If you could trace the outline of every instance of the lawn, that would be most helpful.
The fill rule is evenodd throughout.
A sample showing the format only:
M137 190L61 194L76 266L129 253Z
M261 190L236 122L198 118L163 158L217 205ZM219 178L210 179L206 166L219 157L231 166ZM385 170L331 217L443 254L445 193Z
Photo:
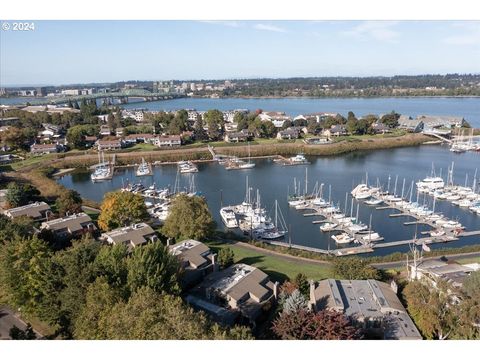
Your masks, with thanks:
M256 251L248 249L217 242L207 244L216 252L224 247L229 247L234 252L235 258L235 262L240 262L257 267L269 275L272 279L280 281L295 277L298 273L302 273L306 275L308 279L320 280L333 276L330 265L322 264L304 263L294 259L281 258L276 256L263 254Z

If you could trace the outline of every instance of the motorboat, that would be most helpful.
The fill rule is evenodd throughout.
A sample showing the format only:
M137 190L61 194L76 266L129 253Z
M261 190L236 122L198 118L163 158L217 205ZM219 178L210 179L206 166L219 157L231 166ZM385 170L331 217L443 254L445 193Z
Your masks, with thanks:
M309 163L305 156L302 154L297 154L297 155L288 159L291 164L307 164Z
M180 173L194 173L198 172L198 169L196 165L191 161L181 161L177 163L179 164L178 165Z
M339 225L337 224L328 222L320 226L320 230L324 232L326 232L330 231L334 229Z
M354 241L354 238L350 236L346 233L342 233L340 234L332 235L331 238L338 244L346 244L350 243Z
M444 181L441 177L429 176L418 182L416 184L419 189L426 190L434 190L443 188L445 186Z
M435 237L437 237L445 235L445 231L439 230L434 231L430 232L430 236Z
M237 221L235 213L232 207L228 206L230 207L224 207L220 209L220 213L222 220L227 228L237 228L238 226L238 221Z
M135 171L136 176L148 176L153 175L152 169L151 169L150 165L146 162L144 158L142 158L142 160L141 164L137 167L136 172Z
M383 200L375 198L372 198L372 199L365 201L366 206L367 205L371 205L376 206L374 205L379 205L384 202L383 201Z
M380 239L381 237L377 232L373 232L366 235L362 236L362 240L369 241L375 241Z

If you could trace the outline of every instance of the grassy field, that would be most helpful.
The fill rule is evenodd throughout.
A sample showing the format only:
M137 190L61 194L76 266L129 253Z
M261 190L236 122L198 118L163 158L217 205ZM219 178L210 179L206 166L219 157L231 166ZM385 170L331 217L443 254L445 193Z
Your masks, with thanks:
M219 242L211 242L207 244L215 251L218 252L221 248L228 247L234 252L235 258L235 262L239 262L248 264L257 267L269 275L273 279L279 281L283 281L289 278L295 277L298 273L302 273L306 275L308 279L320 280L333 276L331 265L325 264L306 263L295 259L290 259L273 255L269 255L245 248L240 247Z

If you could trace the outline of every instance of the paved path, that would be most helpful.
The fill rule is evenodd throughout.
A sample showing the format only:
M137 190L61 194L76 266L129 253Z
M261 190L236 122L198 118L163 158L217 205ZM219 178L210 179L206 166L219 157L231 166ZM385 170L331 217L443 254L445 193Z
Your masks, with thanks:
M472 258L480 256L480 252L472 252L468 253L458 254L453 254L449 255L447 254L439 256L425 258L428 259L440 259L444 257L450 260L456 260ZM404 266L405 264L405 260L401 260L403 261L398 261L379 263L377 263L371 264L375 267L379 269L389 269Z
M12 309L6 306L2 305L0 308L0 340L11 339L9 335L10 330L13 326L17 326L19 329L24 330L26 329L27 325ZM42 338L44 336L35 330L34 330L38 338Z

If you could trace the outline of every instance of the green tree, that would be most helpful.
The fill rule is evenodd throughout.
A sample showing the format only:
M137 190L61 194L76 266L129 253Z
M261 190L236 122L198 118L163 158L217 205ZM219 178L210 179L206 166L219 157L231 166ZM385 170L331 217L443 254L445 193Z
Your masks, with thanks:
M234 264L234 255L233 251L230 248L226 247L225 248L221 248L218 253L218 261L219 265L223 268L226 268Z
M128 249L126 245L120 244L113 246L105 246L100 249L95 259L95 266L99 275L105 277L109 285L120 290L126 286L128 273L127 262Z
M400 117L400 114L399 114L394 111L392 111L392 112L383 116L382 117L380 120L381 122L391 128L394 128L398 127L398 121Z
M343 258L335 258L333 262L333 269L335 277L339 279L358 280L370 279L374 279L378 280L381 278L381 274L378 270L367 263L364 259L357 257L347 257Z
M310 296L310 285L308 280L305 274L301 273L298 273L293 280L293 283L301 293L301 294L307 298L311 297Z
M128 192L116 191L107 193L105 196L101 206L101 212L98 221L99 226L101 229L106 231L144 221L148 219L149 217L143 197L142 196Z
M206 122L208 129L208 134L211 139L218 139L223 131L224 122L223 113L220 111L215 109L213 110L208 110L204 115L204 121Z
M21 330L21 329L14 325L9 331L9 335L12 340L34 340L37 338L35 333L32 328L31 324L28 323L26 328L25 330Z
M26 139L24 131L23 130L16 127L9 127L7 130L0 132L0 139L1 143L11 148L12 149L17 149L22 147Z
M199 113L197 116L197 119L194 126L194 135L196 140L198 140L203 141L208 140L208 135L205 130L204 127L204 125L202 117Z
M133 292L144 286L149 287L158 292L166 291L164 292L175 294L179 293L180 289L178 282L179 266L177 258L169 252L167 247L160 242L159 241L139 247L133 251L132 256L127 259L127 282L129 289Z
M168 217L167 218L162 229L162 233L168 237L178 239L204 239L211 235L214 229L215 224L208 208L206 201L202 198L198 196L188 196L184 194L180 194L173 200Z
M29 184L23 184L12 182L7 185L6 201L10 207L17 207L22 206L34 201L38 200L40 193L35 187Z
M65 216L67 213L72 214L78 213L82 211L82 199L80 195L77 191L73 190L67 190L62 192L55 202L57 210L61 216Z

